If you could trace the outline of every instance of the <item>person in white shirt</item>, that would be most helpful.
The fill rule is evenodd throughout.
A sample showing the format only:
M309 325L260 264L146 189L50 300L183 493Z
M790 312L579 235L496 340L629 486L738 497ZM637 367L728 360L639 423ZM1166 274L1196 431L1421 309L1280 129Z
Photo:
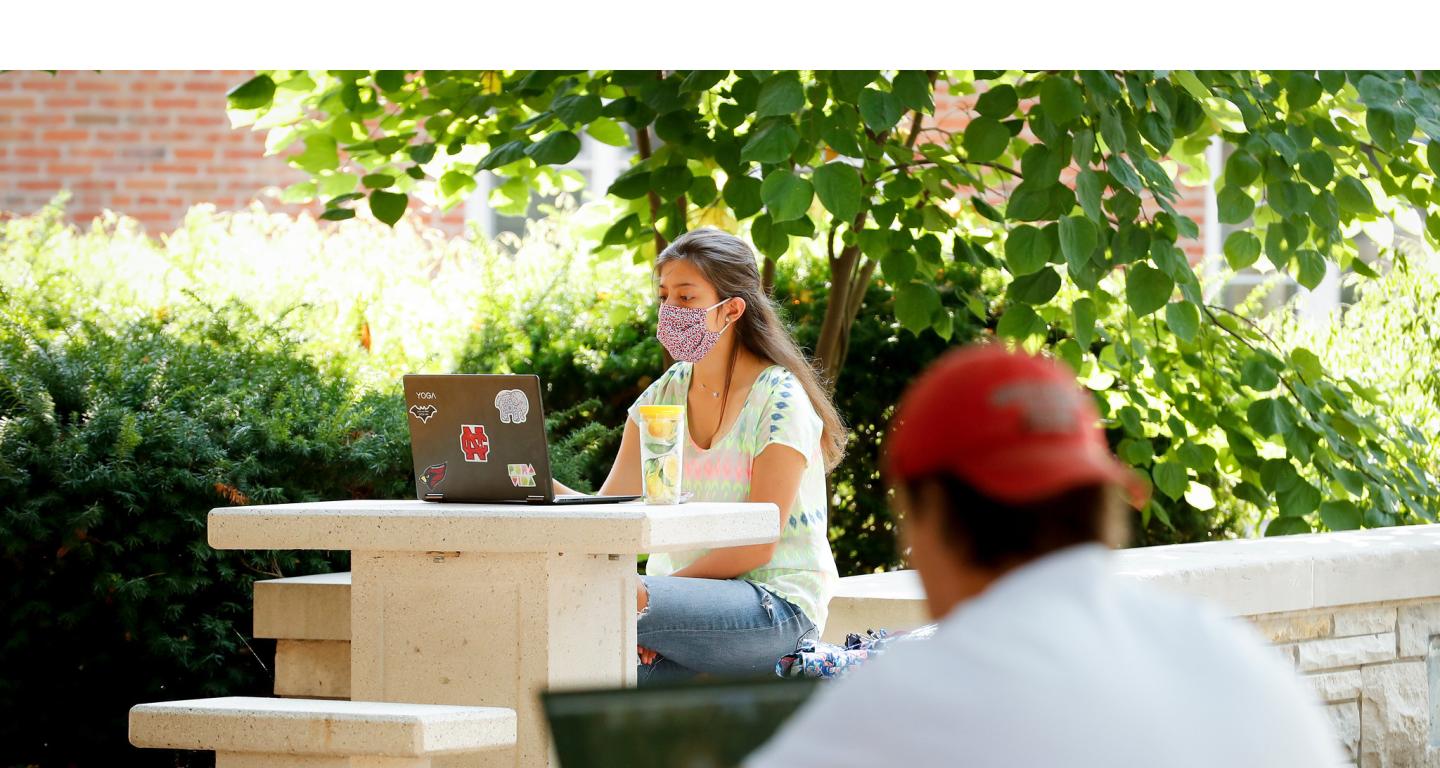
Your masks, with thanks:
M1341 763L1337 741L1313 699L1253 630L1199 603L1121 580L1110 573L1110 548L1123 542L1126 527L1122 491L1138 506L1144 502L1147 487L1108 451L1093 400L1057 362L979 344L950 353L922 376L902 399L887 439L884 467L902 518L902 536L940 629L928 640L903 643L818 692L770 741L746 761L748 768L919 766L1038 766L1270 768L1329 766Z

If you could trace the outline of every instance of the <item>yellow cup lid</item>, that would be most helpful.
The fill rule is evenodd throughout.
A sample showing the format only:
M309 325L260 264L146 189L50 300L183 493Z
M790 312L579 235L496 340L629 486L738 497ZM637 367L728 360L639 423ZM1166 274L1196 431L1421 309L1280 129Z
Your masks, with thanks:
M684 413L684 406L680 405L641 405L638 409L641 417L681 417Z

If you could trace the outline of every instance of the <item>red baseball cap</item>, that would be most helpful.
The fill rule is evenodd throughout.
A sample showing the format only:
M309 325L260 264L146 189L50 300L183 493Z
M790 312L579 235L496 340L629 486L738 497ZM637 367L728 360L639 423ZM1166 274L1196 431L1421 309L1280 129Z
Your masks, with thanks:
M1134 507L1144 506L1150 490L1135 472L1115 458L1107 446L1092 396L1080 388L1070 370L1055 361L1012 351L997 343L971 345L946 354L921 375L901 399L886 440L885 470L892 483L947 471L995 500L1015 504L1035 502L1084 485L1109 484L1125 488Z

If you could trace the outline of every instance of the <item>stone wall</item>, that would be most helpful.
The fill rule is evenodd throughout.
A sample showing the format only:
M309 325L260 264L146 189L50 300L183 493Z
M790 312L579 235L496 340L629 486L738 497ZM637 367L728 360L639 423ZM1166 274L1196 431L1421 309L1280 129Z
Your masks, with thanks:
M1312 687L1322 702L1351 760L1365 766L1440 765L1440 755L1432 745L1430 674L1432 637L1440 633L1440 598L1359 605L1332 610L1285 612L1247 617Z

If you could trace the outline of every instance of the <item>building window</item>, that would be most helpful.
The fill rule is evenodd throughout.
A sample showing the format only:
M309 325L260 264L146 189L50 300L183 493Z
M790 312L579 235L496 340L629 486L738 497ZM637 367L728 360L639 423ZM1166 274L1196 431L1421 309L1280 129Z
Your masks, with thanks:
M586 184L580 194L584 201L601 198L618 175L624 171L634 153L633 147L616 147L599 142L582 133L582 148L576 158L561 168L581 172ZM477 222L485 234L492 238L506 232L523 235L527 221L544 216L540 206L555 203L555 196L532 195L529 208L524 216L507 216L494 211L489 204L490 191L501 182L492 172L485 172L477 176L477 189L465 202L466 220Z

